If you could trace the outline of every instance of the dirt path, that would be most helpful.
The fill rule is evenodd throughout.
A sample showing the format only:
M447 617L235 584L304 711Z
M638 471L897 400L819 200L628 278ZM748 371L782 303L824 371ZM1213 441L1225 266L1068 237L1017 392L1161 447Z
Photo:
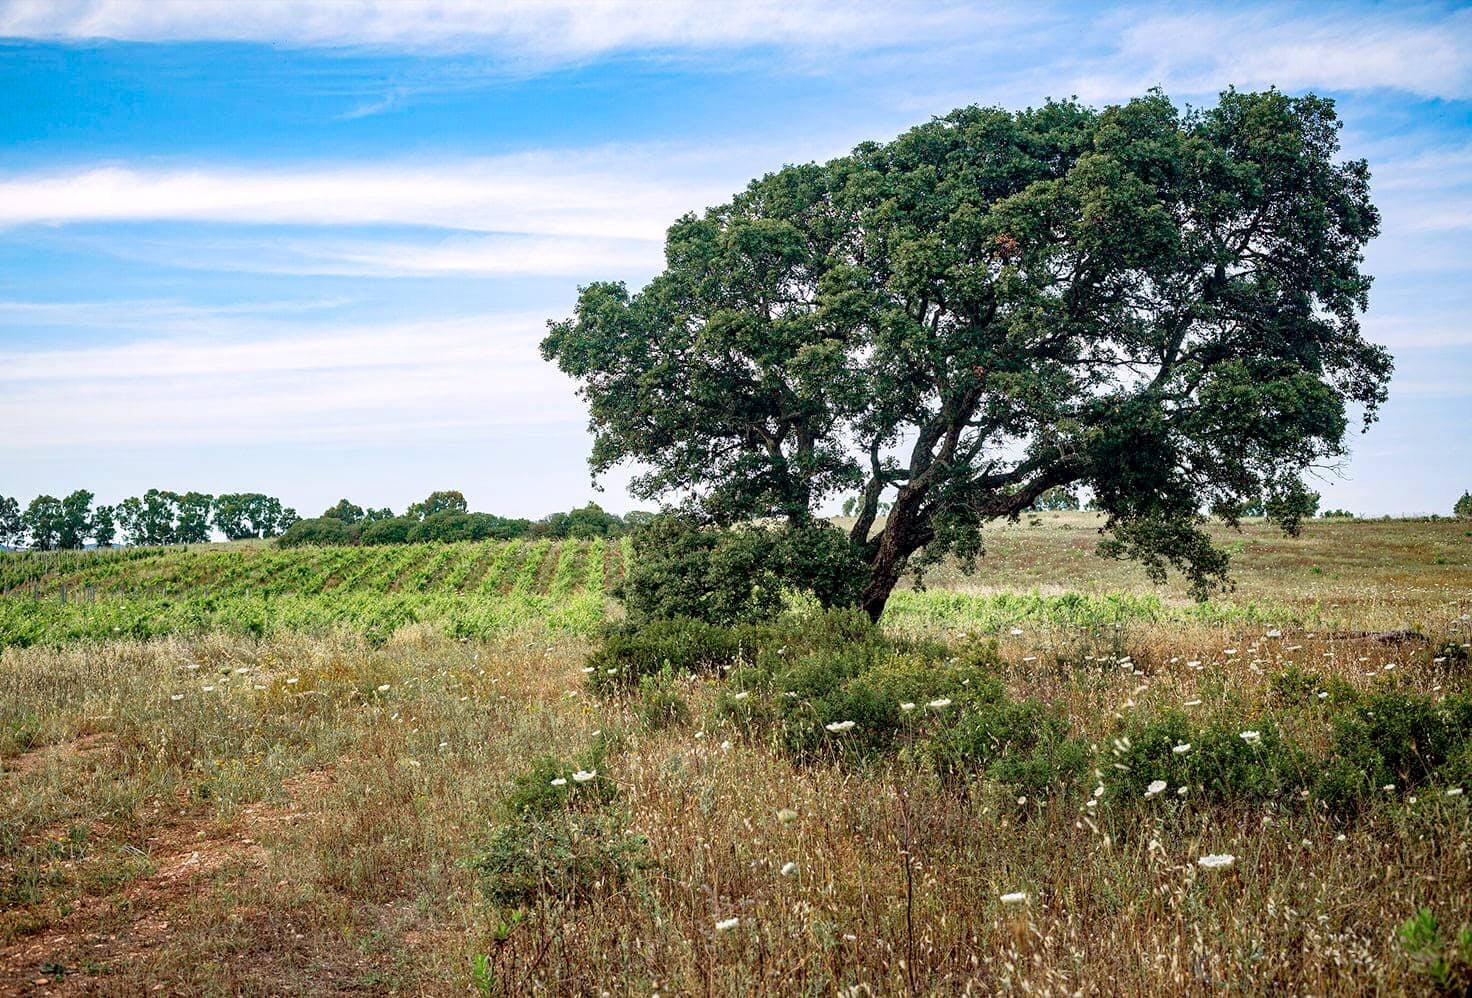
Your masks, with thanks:
M270 835L273 827L304 818L303 802L310 802L330 776L321 772L305 774L287 786L292 798L287 806L248 805L233 822L222 826L211 814L188 811L167 819L148 839L140 854L146 855L151 872L130 881L106 896L85 895L72 899L75 909L41 930L0 946L0 996L111 994L118 993L120 971L169 946L177 922L193 906L216 893L257 877L266 864L266 851L257 839ZM96 751L79 742L37 751L34 755ZM46 758L12 760L16 772L28 772L46 763ZM158 993L186 993L157 983L151 990Z

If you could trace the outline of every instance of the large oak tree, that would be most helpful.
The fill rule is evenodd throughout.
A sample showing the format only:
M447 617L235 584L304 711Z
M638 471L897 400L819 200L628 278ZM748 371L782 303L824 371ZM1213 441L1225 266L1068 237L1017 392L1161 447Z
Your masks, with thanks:
M1020 112L970 106L828 163L790 166L758 180L726 204L678 219L668 232L665 270L635 295L618 282L581 288L573 317L551 325L542 353L575 379L590 406L594 473L635 461L634 494L676 502L714 524L775 515L801 525L840 493L861 493L850 538L870 574L861 603L875 619L915 553L975 556L986 521L1019 515L1052 488L1086 485L1107 517L1103 553L1139 559L1155 579L1174 565L1203 593L1226 578L1226 558L1200 528L1203 510L1231 517L1246 502L1266 498L1290 531L1304 507L1304 471L1342 457L1352 414L1369 423L1384 399L1392 361L1359 331L1371 279L1361 271L1362 249L1379 227L1364 161L1339 162L1339 124L1329 99L1227 90L1213 108L1181 111L1159 92L1102 111L1063 101ZM891 503L882 529L874 530L881 501Z

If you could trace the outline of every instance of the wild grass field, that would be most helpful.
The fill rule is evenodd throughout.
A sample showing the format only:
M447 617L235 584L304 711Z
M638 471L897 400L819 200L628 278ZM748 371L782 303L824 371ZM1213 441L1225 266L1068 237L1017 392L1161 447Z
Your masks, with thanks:
M738 635L678 633L591 655L627 552L616 541L283 551L256 545L0 559L0 993L406 994L1405 993L1466 989L1472 976L1472 678L1472 533L1458 521L1314 522L1292 540L1256 523L1220 536L1233 549L1237 589L1203 606L1145 581L1135 566L1093 558L1093 517L1047 514L991 533L979 575L933 572L926 589L897 592L878 636L838 641L854 625L797 605L786 622Z

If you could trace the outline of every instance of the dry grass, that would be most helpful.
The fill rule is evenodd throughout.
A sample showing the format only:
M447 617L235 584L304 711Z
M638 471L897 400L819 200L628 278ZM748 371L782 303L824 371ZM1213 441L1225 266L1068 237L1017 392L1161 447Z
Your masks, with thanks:
M1092 809L1050 800L1019 805L984 784L965 795L904 764L800 766L714 720L715 682L681 681L693 721L650 731L629 703L592 701L582 690L582 641L539 634L468 643L409 628L378 649L346 635L176 638L0 654L0 993L107 993L467 993L956 993L1423 992L1427 981L1397 940L1400 923L1425 906L1454 926L1472 917L1472 823L1466 797L1394 795L1353 821L1338 823L1312 809L1168 799L1151 806L1105 800ZM1291 661L1364 687L1392 673L1404 688L1435 695L1472 682L1432 667L1425 647L1293 628L1269 639L1262 625L1138 624L1088 633L1042 625L1002 639L1008 688L1061 705L1078 731L1104 741L1130 713L1199 700L1200 713L1250 717L1268 701L1268 677ZM609 815L648 841L646 865L625 883L608 879L572 905L548 891L521 911L490 902L471 863L483 854L513 778L540 754L578 760L598 741L609 747L597 778L617 785ZM1271 600L1340 602L1379 626L1466 627L1469 571L1438 564L1439 533L1415 563L1413 529L1395 525L1399 567L1332 545L1240 557L1241 582ZM1021 526L1015 543L1059 546L1070 531ZM1046 584L1040 565L999 569L1000 585ZM1327 572L1318 588L1294 586L1303 559ZM1229 871L1202 870L1195 860L1222 851L1238 857ZM1114 585L1107 576L1047 580L1074 589Z

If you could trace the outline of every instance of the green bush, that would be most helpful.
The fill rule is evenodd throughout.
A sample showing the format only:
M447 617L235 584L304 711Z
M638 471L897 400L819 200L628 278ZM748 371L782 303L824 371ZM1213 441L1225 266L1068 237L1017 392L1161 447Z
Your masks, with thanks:
M282 547L291 547L311 545L322 546L340 546L357 544L359 539L359 527L336 516L325 516L320 518L297 520L275 542Z
M1274 722L1265 718L1235 724L1222 721L1199 725L1177 710L1156 717L1137 720L1114 743L1100 764L1104 783L1114 794L1127 800L1144 799L1148 786L1156 780L1164 780L1170 793L1185 785L1190 795L1218 800L1253 801L1280 799L1302 788L1312 765L1303 751L1283 738ZM1190 746L1181 752L1177 746Z
M1043 702L1000 697L960 712L953 724L939 726L927 749L941 775L959 781L979 773L1014 792L1039 797L1068 789L1087 771L1091 755L1086 744L1072 736L1066 719Z
M666 669L655 675L646 675L641 678L638 699L634 706L634 711L640 722L647 730L658 731L670 727L687 727L691 720L689 707L676 688L672 670Z
M502 804L503 811L507 819L513 821L528 818L538 818L573 807L582 808L599 808L612 802L617 792L614 783L598 771L604 755L599 745L581 764L571 763L554 756L546 755L534 759L526 770L513 777L512 786ZM598 774L591 780L579 782L572 778L576 772L590 772Z
M1472 925L1463 925L1454 936L1445 933L1431 909L1422 908L1401 926L1400 935L1404 950L1425 976L1434 989L1443 993L1461 995L1472 994Z
M409 516L399 516L366 522L361 525L359 538L361 543L367 545L400 544L408 543L412 532L421 522L415 517Z
M724 530L702 527L685 518L666 514L651 519L637 528L632 538L636 557L615 594L624 601L629 621L636 624L682 616L725 626L769 620L781 613L786 591L809 594L824 608L856 605L866 575L865 568L844 533L823 523L801 528L748 527Z
M603 744L597 743L580 766L552 756L541 756L513 778L512 785L501 806L503 819L487 836L478 855L468 865L482 876L482 889L493 902L520 906L549 901L576 906L594 899L600 892L619 889L647 860L647 840L624 831L617 817L606 810L617 794L613 782L596 770L603 760ZM598 773L593 778L581 783L572 775L580 771Z
M1339 810L1351 810L1386 785L1394 784L1398 790L1409 791L1429 783L1463 784L1472 774L1472 694L1453 695L1438 703L1425 696L1388 689L1369 696L1336 715L1333 722L1333 750L1325 773L1336 774L1321 781L1323 791L1336 793L1335 802Z
M606 628L599 645L584 662L590 689L597 694L626 693L638 687L643 677L659 674L668 667L675 675L721 673L741 665L781 663L785 667L794 657L819 648L869 647L884 648L898 646L858 611L833 610L812 614L791 614L761 623L725 627L687 618L655 619L641 626L627 621Z
M500 825L489 834L479 854L469 864L481 877L482 888L489 899L499 904L523 906L552 902L574 907L589 903L605 893L617 891L648 863L647 839L625 831L616 817L598 813L562 813Z

